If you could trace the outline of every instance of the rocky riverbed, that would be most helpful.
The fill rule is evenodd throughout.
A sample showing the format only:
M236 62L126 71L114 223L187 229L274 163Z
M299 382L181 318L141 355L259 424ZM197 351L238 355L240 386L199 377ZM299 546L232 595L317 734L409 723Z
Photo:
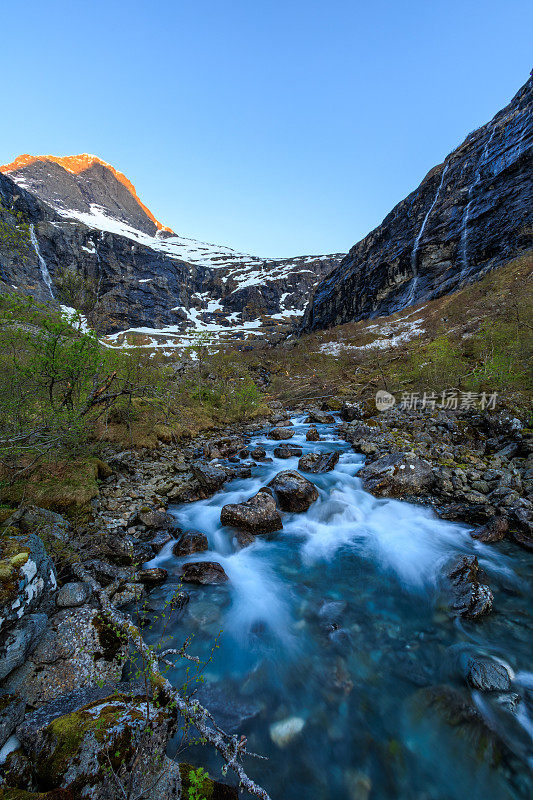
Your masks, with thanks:
M101 486L90 523L76 529L53 512L23 508L4 522L0 667L3 701L0 723L3 779L7 785L32 790L70 789L74 796L99 797L94 768L124 739L138 741L140 708L150 700L136 683L127 644L101 613L90 586L74 576L77 561L103 586L113 604L137 616L140 603L151 623L147 639L161 635L162 609L173 611L165 627L175 646L194 633L199 653L206 660L221 627L220 649L198 694L224 728L246 733L254 750L270 755L269 767L254 770L275 798L284 784L294 787L284 797L385 797L439 797L445 783L447 798L463 797L466 783L473 797L525 797L531 788L526 776L531 755L527 645L527 576L532 538L533 439L521 422L508 412L376 411L369 406L331 401L323 408L276 409L268 420L199 437L186 446L161 445L158 451L105 453L113 473ZM164 775L166 797L179 797L179 771L147 753L140 789ZM177 721L164 712L154 715L158 751L175 736ZM445 778L429 751L440 749L447 770L455 764L458 781ZM108 737L98 742L94 720L112 717ZM466 736L476 754L456 753L458 737ZM72 745L71 726L83 732ZM68 735L73 750L65 754L64 737ZM207 764L205 751L190 756Z

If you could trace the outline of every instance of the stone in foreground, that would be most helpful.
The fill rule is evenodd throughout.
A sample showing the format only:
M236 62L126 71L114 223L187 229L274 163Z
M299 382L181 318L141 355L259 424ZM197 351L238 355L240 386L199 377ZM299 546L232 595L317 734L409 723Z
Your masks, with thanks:
M311 425L313 426L310 426L306 434L306 440L309 441L319 441L320 439L320 435L315 425Z
M274 532L282 529L283 523L270 489L262 488L259 492L247 501L239 504L229 504L223 507L221 513L221 524L231 526L255 534L262 534Z
M280 508L285 511L296 512L306 511L313 502L318 498L319 494L317 489L311 482L294 470L286 470L277 474L269 484L274 492Z
M183 564L182 581L187 582L207 585L224 583L228 581L228 577L221 565L217 562L204 561L206 562L191 562Z
M412 454L404 453L394 453L384 456L369 464L364 466L359 473L364 489L377 496L391 497L416 496L422 496L428 493L434 483L434 475L430 464L424 460Z
M338 461L340 456L338 452L331 452L329 453L310 453L303 456L299 459L298 468L303 471L317 474L333 470Z

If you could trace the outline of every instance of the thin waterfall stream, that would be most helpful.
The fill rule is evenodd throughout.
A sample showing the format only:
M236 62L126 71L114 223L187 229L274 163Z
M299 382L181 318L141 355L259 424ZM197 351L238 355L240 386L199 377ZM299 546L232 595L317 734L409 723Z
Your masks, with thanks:
M40 251L34 225L33 223L29 225L31 243L37 256L42 278L49 291L53 299L54 296L52 285L52 280L45 260Z
M335 425L318 424L321 441L307 442L304 417L294 417L291 443L306 452L338 450L340 458L332 472L305 475L319 488L319 497L305 513L282 513L283 531L256 538L250 546L238 549L232 529L220 525L221 506L247 500L280 471L297 468L298 458L280 459L272 455L276 443L260 432L250 446L263 446L272 460L252 466L252 478L234 480L211 498L170 508L182 530L197 529L208 537L209 551L182 558L174 556L170 542L147 566L165 566L171 581L150 594L149 608L154 618L179 584L182 562L219 561L230 579L226 584L214 586L183 585L191 600L168 631L170 647L179 647L187 636L195 637L190 651L207 660L220 631L220 638L197 694L221 726L247 736L249 750L269 757L246 764L252 776L268 790L274 800L389 800L394 797L403 800L503 800L529 797L533 791L533 686L528 639L531 588L530 555L507 543L491 546L472 540L468 525L440 520L429 508L395 500L376 498L365 491L357 474L365 460L337 435ZM495 597L494 612L478 622L455 618L442 598L441 578L451 558L474 553L489 577ZM484 656L506 665L513 682L507 693L470 690L460 669L465 657ZM220 778L220 762L203 748L197 759ZM163 623L155 621L145 635L154 643L161 634ZM178 686L185 669L182 662L168 673ZM503 742L503 757L492 750L492 739ZM186 752L184 759L195 761L195 748ZM450 698L465 697L455 708Z

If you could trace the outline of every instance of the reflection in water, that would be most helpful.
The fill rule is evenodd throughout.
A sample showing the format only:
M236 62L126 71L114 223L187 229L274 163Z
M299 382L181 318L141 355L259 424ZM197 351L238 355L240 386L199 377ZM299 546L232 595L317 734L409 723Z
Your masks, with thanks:
M489 547L471 539L468 526L438 520L430 510L398 501L376 499L363 490L357 474L364 460L335 435L333 426L319 425L322 441L307 442L302 421L296 417L294 442L306 452L340 450L340 460L333 472L308 476L320 489L320 498L303 514L283 514L283 532L257 538L252 546L238 550L231 530L220 526L221 506L246 500L281 470L297 468L297 458L279 459L253 468L253 478L233 481L212 498L173 509L182 529L197 528L208 536L210 550L185 560L219 560L230 579L225 586L190 587L191 603L173 631L176 646L190 633L195 633L194 651L206 657L219 630L223 631L218 651L206 677L211 698L223 722L230 718L248 738L250 749L269 756L269 761L248 764L249 773L267 788L274 800L326 799L347 800L410 798L450 800L529 797L531 792L532 724L533 679L528 667L527 555L507 546ZM439 576L453 555L474 552L489 575L495 595L495 613L478 623L454 621L439 599ZM469 693L460 666L464 656L485 653L508 664L514 677L511 693ZM170 544L149 565L162 565L178 579L183 559L173 557ZM270 457L276 443L258 435L252 444L262 444ZM430 687L449 686L456 701L434 689L429 703ZM152 604L172 591L169 585L152 594ZM495 756L492 739L504 741L503 755ZM219 765L215 756L210 764L215 778ZM463 713L451 707L463 697ZM464 697L474 719L466 720ZM174 679L182 675L182 665L177 666ZM205 765L206 751L198 757Z

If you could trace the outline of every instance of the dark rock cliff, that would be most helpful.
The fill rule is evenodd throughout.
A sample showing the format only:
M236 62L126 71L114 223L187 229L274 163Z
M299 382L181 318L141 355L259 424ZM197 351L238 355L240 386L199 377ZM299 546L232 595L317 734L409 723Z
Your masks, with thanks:
M82 280L98 298L99 317L102 321L102 332L111 333L129 328L188 327L195 318L229 327L235 322L235 312L243 323L267 315L291 316L296 311L302 313L313 286L339 262L343 255L327 257L308 257L271 261L252 257L244 261L230 250L219 266L206 266L198 261L189 262L168 254L157 247L161 239L145 237L139 241L62 214L58 210L74 203L75 209L93 195L76 194L77 183L56 174L57 170L69 175L63 168L53 163L37 161L31 165L31 181L26 167L23 181L19 170L19 180L26 186L33 182L39 186L39 197L0 172L0 290L32 295L41 301L70 303L61 295L61 284L66 274ZM120 205L124 199L119 182L105 176L98 183L98 192L108 183L111 188L106 201L109 214L115 202ZM120 217L133 223L135 206L124 201ZM142 233L143 220L139 218L138 228ZM105 169L97 164L93 170ZM153 248L143 241L154 242Z
M532 244L533 204L532 148L533 144L533 77L529 78L511 102L488 123L474 132L438 166L431 170L416 190L398 204L377 228L352 248L345 258L316 288L303 321L302 330L320 329L351 321L392 313L404 307L437 297L479 278L488 271L530 248Z

